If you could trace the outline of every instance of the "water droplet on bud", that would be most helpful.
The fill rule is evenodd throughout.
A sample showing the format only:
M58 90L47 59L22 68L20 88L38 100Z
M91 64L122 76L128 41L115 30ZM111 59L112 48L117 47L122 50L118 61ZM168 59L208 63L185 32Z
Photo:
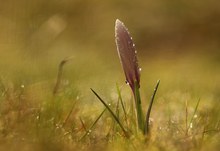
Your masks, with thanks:
M125 81L126 85L130 85L128 81Z

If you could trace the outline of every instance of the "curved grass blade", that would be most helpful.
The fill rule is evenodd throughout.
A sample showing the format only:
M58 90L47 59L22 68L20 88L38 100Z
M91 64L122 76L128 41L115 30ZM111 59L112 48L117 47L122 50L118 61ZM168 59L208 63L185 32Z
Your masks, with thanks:
M114 113L104 101L92 88L91 90L95 95L101 102L111 114L115 120L121 128L123 132L126 137L130 137L129 136L127 132L123 126L120 121Z
M155 96L159 86L160 82L160 80L158 80L154 90L153 94L151 98L151 100L147 111L145 125L145 134L149 134L149 120L151 111Z
M53 90L53 95L56 95L59 90L60 86L63 73L63 68L64 66L68 61L73 59L72 55L71 57L68 57L62 60L59 65L58 69L57 80Z

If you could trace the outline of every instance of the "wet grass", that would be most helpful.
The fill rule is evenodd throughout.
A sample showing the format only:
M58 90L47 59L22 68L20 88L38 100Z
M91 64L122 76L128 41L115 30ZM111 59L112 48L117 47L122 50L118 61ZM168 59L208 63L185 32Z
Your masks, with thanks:
M151 111L149 130L149 134L146 138L137 130L132 93L130 92L130 88L124 82L124 76L119 65L119 61L116 61L111 64L105 64L106 60L99 57L94 59L99 59L93 69L86 70L83 62L76 63L78 59L72 60L63 66L63 73L59 80L59 89L54 96L53 92L57 79L57 68L62 59L53 61L48 65L39 64L39 70L33 69L30 65L23 63L16 64L13 62L15 69L11 68L2 70L0 85L0 150L58 150L56 151L66 150L148 150L154 151L161 150L189 150L193 151L214 150L218 150L220 146L219 140L220 138L219 127L220 105L219 80L220 71L218 67L219 63L214 61L211 57L195 57L195 55L180 56L182 57L170 56L169 58L159 57L151 59L142 57L140 59L142 69L141 74L141 94L144 113L146 113L152 96L156 81L160 78L160 85L154 101L154 105ZM90 88L94 90L114 113L115 117L103 105L91 91ZM18 76L14 75L15 71L23 71ZM125 131L129 133L129 137L126 137Z

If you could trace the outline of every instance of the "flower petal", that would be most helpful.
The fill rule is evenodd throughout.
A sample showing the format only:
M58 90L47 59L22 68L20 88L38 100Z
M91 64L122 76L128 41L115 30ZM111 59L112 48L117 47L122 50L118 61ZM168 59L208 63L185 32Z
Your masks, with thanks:
M140 86L140 73L138 65L138 61L136 56L137 52L131 36L130 35L128 30L125 26L121 21L117 19L115 25L115 34L116 40L115 38L118 53L120 60L121 63L125 74L126 80L129 84L133 91L134 91L135 87L135 81L137 85L139 88Z

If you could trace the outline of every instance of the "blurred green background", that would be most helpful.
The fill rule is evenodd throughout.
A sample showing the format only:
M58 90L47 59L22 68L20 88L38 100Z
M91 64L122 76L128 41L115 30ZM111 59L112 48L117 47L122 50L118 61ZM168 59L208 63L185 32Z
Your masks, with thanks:
M220 56L220 2L216 0L191 1L183 0L174 1L170 0L150 0L144 1L138 0L134 1L118 0L99 1L97 0L51 0L46 1L42 0L6 0L8 1L0 0L0 70L3 78L20 80L20 83L41 81L50 79L56 77L57 67L60 61L64 58L72 55L74 58L70 65L66 67L68 72L74 73L73 79L84 81L94 81L89 79L91 77L98 79L103 76L103 82L108 83L118 81L122 79L123 73L119 79L118 74L121 70L118 59L115 45L114 34L114 23L117 18L123 21L128 28L133 37L138 53L143 71L149 74L156 70L156 65L160 66L161 73L166 72L169 67L176 66L176 68L186 65L182 73L186 71L190 72L195 69L191 65L196 62L202 70L203 64L207 64L207 69L214 68L217 72ZM104 80L108 74L110 79ZM202 64L200 59L204 59ZM169 64L164 63L163 60Z

